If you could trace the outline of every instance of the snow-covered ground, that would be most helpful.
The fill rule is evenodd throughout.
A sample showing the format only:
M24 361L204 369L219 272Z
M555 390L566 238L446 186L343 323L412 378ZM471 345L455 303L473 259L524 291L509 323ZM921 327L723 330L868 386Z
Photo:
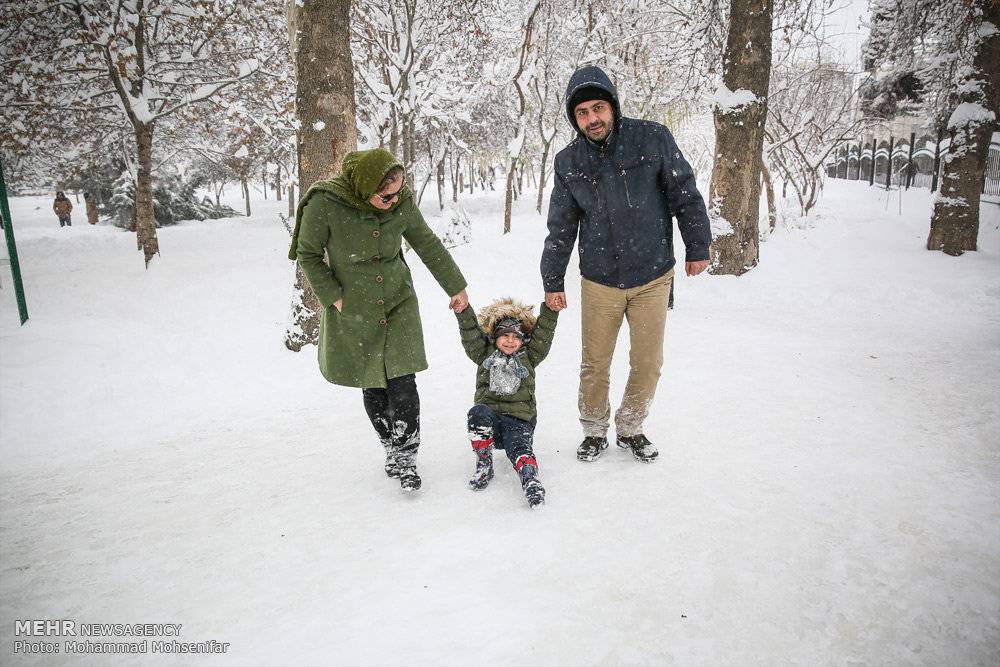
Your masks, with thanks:
M900 195L834 180L814 215L783 227L762 245L760 266L743 277L677 277L675 310L668 317L664 372L647 433L662 451L658 463L642 466L616 447L592 465L577 462L576 391L580 348L578 279L568 279L570 306L560 319L552 354L538 371L540 418L535 442L548 502L540 511L528 510L512 472L504 466L488 489L474 494L465 487L474 460L463 430L476 370L464 356L446 298L417 260L413 262L431 368L418 376L423 408L422 491L407 496L382 473L382 454L362 409L360 391L328 385L317 372L314 350L292 355L282 345L293 276L286 231L277 218L286 203L254 199L255 216L159 229L161 253L145 271L133 236L110 226L86 226L80 205L73 228L59 229L46 197L16 198L11 202L31 320L20 328L8 270L4 269L0 302L0 659L4 664L407 665L992 665L1000 663L1000 243L998 206L985 205L980 251L956 258L925 251L930 195L919 189ZM475 225L473 244L454 250L475 306L506 294L536 302L542 298L537 269L545 223L526 200L517 208L511 235L503 236L498 193L466 200ZM15 632L15 619L70 619L80 623L182 623L181 640L230 642L225 655L15 656ZM624 331L611 387L617 400L627 372Z

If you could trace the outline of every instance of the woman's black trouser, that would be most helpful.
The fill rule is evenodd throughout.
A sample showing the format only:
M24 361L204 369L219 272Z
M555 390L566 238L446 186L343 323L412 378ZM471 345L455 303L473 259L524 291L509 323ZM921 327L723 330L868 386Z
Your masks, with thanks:
M412 464L418 449L420 440L419 427L420 404L414 374L388 379L386 388L369 388L363 389L364 406L374 428L388 455L394 457L400 465Z

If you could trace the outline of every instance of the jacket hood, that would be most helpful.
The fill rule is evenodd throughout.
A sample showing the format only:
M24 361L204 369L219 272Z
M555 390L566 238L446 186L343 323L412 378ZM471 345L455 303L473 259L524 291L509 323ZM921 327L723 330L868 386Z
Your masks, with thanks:
M574 131L582 137L587 138L576 124L575 118L570 104L575 92L582 88L589 87L596 87L605 91L611 96L614 115L614 122L616 131L621 121L620 106L617 89L603 70L596 66L586 66L576 70L570 79L565 96L566 111L568 119Z
M379 209L371 205L369 200L374 194L385 175L393 168L401 165L390 151L380 148L363 151L349 152L344 158L340 175L332 179L315 182L301 199L297 208L295 225L288 257L292 260L296 259L298 238L303 209L312 195L318 192L325 192L331 194L347 205L360 211L381 214L393 211L412 195L405 183L399 196L389 209Z
M517 302L510 298L505 298L496 301L482 309L478 317L480 326L487 335L492 339L495 325L503 319L512 318L520 321L522 330L525 335L530 335L535 326L536 318L532 311L534 307Z

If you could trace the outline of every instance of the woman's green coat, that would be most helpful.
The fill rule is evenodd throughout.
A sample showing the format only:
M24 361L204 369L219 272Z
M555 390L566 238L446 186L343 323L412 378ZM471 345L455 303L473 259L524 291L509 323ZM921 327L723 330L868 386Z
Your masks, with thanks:
M419 310L411 275L400 246L405 238L449 297L466 288L466 281L447 250L426 223L408 191L403 192L399 202L390 210L380 211L367 203L383 177L396 162L389 152L379 149L348 154L341 177L313 184L300 204L290 257L298 261L324 309L321 316L318 353L320 369L324 377L333 384L363 388L386 387L387 380L427 369ZM333 304L342 298L343 302L339 313Z

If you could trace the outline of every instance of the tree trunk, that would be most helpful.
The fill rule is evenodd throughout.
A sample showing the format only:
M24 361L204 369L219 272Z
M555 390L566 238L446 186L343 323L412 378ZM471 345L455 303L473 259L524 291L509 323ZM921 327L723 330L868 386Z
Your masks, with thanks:
M513 189L516 164L516 159L511 159L506 181L505 207L504 212L504 219L503 234L511 232L511 220L513 197Z
M714 238L711 249L712 264L710 270L712 274L740 275L757 265L759 257L758 231L762 152L771 66L772 5L770 0L733 0L723 68L723 82L730 91L748 93L754 97L741 106L716 107L714 114L716 133L715 158L709 193L710 212L715 228L723 230Z
M399 156L399 125L397 115L395 109L392 108L390 122L391 122L390 135L390 150L395 156Z
M415 121L413 117L415 114L411 113L407 121L406 146L406 158L404 162L408 172L407 176L410 188L413 189L415 174L412 172L416 163L416 154Z
M296 212L295 199L295 188L294 184L288 184L288 215L289 219L293 221L293 226Z
M808 213L816 203L818 194L818 177L814 171L810 171L807 176L806 183L806 191L807 195L806 202L803 208L803 215L808 215Z
M460 154L456 151L453 156L453 169L451 170L452 180L452 199L453 203L458 203L458 194L461 188L461 169Z
M979 225L980 202L985 176L985 167L992 135L1000 108L1000 33L994 30L979 43L972 69L956 85L960 91L959 102L949 121L949 128L953 134L952 142L945 157L939 195L935 199L927 248L955 256L977 249ZM982 6L984 21L1000 27L1000 3L978 0L970 4Z
M542 211L544 190L546 184L547 172L546 168L548 156L551 144L551 140L548 142L544 142L540 168L538 192L536 206L536 210L540 215Z
M432 177L431 172L428 172L422 185L419 190L417 198L417 207L419 208L424 192Z
M446 151L436 165L436 179L437 191L439 202L439 210L444 210L444 206L443 202L445 183L445 157L447 153Z
M247 217L251 217L250 199L249 192L248 179L244 177L241 177L241 184L245 206L245 214Z
M767 198L768 212L769 232L773 232L776 226L777 216L777 211L775 199L775 194L771 176L766 164L762 160L761 165L761 172Z
M297 134L298 179L301 191L306 191L315 181L336 176L344 156L357 147L356 119L353 68L350 46L350 0L296 0L289 4L291 49L295 62L296 80L296 114L302 128ZM319 315L322 309L300 267L297 265L290 326L286 329L285 344L291 351L298 351L308 344L318 343Z
M275 184L276 200L280 201L282 198L281 165L280 167L280 163L277 167L275 174Z
M268 198L267 191L269 186L266 164L262 170L262 183L263 187L264 199L267 200Z
M143 252L145 265L147 268L153 256L159 253L152 193L152 148L154 127L152 123L135 125L135 133L137 148L137 177L136 181L135 210L137 241L137 248Z

